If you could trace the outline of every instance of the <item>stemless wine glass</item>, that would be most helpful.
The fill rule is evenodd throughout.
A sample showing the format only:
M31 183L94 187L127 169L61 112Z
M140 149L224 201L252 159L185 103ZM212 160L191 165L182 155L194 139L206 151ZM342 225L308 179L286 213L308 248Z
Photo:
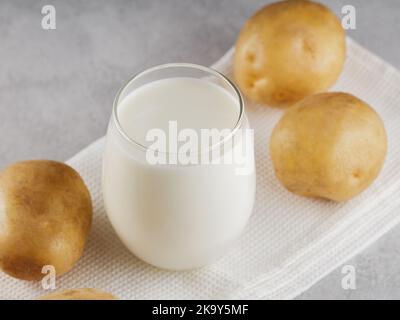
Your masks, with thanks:
M221 257L243 230L251 214L255 193L254 154L252 136L244 110L243 100L239 91L231 81L215 70L194 64L174 63L154 67L140 73L131 79L118 93L114 101L113 110L107 133L106 146L103 163L103 193L105 208L111 224L122 241L130 251L145 262L161 268L176 270L192 269L206 265ZM180 79L177 83L183 79L196 79L216 86L230 96L235 119L225 136L207 148L197 150L199 163L154 163L149 163L148 156L151 147L127 131L122 124L128 120L120 117L127 117L126 113L121 114L120 107L125 99L147 85L163 79ZM212 153L218 155L220 161L205 162L200 160ZM222 108L221 101L212 101L214 95L210 94L209 99L215 108ZM159 151L168 156L177 156L168 149ZM170 93L166 92L165 99L160 99L161 103L168 103ZM140 105L136 105L133 112L145 112ZM213 152L219 147L221 152ZM157 112L151 116L158 117ZM210 113L210 124L213 119ZM192 116L196 117L195 109Z

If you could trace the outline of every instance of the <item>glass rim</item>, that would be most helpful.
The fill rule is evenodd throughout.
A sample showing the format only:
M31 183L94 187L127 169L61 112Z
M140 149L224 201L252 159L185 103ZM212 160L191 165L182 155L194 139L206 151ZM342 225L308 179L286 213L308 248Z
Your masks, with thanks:
M120 135L128 142L145 151L154 150L150 147L146 146L132 138L126 133L119 120L118 111L118 106L120 103L121 96L125 89L134 81L147 74L157 71L170 68L183 68L194 69L208 73L221 79L231 87L237 96L237 99L239 103L239 114L236 122L231 130L231 132L220 141L211 145L207 152L223 144L232 139L241 126L242 124L244 113L244 101L241 92L233 82L226 76L220 72L212 68L192 63L166 63L150 67L137 73L126 82L118 91L113 102L112 119ZM171 152L167 151L160 152L164 154L179 154L179 152ZM201 150L197 153L203 153Z

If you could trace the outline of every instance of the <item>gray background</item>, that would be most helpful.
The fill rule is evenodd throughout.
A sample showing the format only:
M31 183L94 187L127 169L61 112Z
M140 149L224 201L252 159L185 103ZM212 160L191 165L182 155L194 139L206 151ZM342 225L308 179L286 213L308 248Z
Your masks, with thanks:
M66 1L0 0L0 168L17 160L39 158L66 160L88 144L105 133L113 98L117 90L130 76L147 67L165 62L184 61L210 65L232 46L243 23L255 10L272 1L218 0L204 0L108 1L102 0ZM300 299L356 299L371 298L375 299L400 298L400 225L348 263L357 267L357 290L345 290L341 289L341 268L333 272L301 296ZM327 0L322 2L328 5L339 15L343 4L353 4L357 11L357 30L347 32L354 39L400 69L400 0ZM57 30L46 31L41 28L41 7L46 4L55 5L57 12Z

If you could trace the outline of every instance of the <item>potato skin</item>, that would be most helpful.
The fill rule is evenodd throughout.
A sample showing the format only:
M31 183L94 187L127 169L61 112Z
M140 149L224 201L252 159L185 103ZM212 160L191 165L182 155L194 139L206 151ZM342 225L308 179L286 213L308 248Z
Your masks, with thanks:
M240 88L246 96L256 102L279 107L286 107L310 95L324 91L334 84L342 71L345 62L346 48L345 33L338 18L327 8L320 4L303 0L290 0L275 3L266 6L249 19L242 29L236 44L234 64L234 77Z
M387 138L383 123L377 113L364 102L349 94L343 93L322 93L307 98L288 109L273 130L270 140L270 154L277 178L290 191L303 196L324 198L336 201L343 201L348 200L358 195L372 183L378 175L384 163L387 150Z
M43 266L50 265L54 266L58 276L70 270L83 254L84 246L90 230L92 218L92 207L90 194L79 174L69 166L59 162L43 160L18 162L0 172L0 207L3 211L0 215L0 268L6 273L13 277L25 280L41 280L45 275L41 272Z
M79 289L72 289L41 296L36 299L38 300L117 300L116 297L108 293L98 289L88 288L83 288Z

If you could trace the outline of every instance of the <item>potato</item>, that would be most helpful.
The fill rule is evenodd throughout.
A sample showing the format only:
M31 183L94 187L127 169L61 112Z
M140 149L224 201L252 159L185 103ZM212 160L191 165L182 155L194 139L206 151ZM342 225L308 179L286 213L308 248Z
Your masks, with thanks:
M234 64L234 76L241 90L254 102L263 103L271 106L286 107L310 95L324 91L336 82L344 66L346 49L345 33L338 18L325 6L310 1L300 0L294 0L274 3L263 8L247 21L240 33L236 45Z
M322 93L307 98L289 108L273 130L270 141L270 155L272 159L276 175L282 184L289 190L299 195L324 198L339 201L343 201L353 198L367 188L377 177L383 165L387 150L387 139L384 125L376 112L364 102L349 94L343 93Z
M67 290L38 297L37 300L117 300L117 298L112 295L108 293L98 289L88 288L83 288L81 289L77 289Z
M58 276L70 270L82 255L91 224L92 218L92 206L89 192L79 174L70 167L62 163L40 160L20 162L12 165L0 172L0 268L9 275L24 280L39 280L46 276L42 272L42 266L53 265Z

